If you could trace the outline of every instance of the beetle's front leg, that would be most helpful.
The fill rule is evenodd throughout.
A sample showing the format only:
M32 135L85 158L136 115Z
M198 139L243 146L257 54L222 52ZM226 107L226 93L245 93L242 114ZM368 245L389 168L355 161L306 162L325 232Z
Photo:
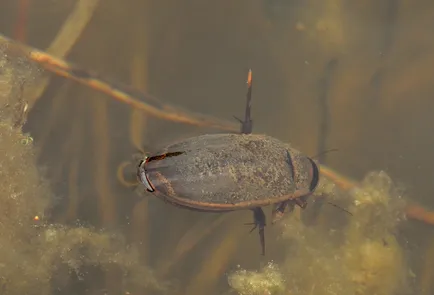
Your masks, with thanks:
M262 255L265 255L265 238L264 231L266 224L266 219L265 214L261 207L257 207L253 209L252 208L253 214L254 223L253 221L254 227L249 231L251 232L257 228L259 229L260 242L262 249Z

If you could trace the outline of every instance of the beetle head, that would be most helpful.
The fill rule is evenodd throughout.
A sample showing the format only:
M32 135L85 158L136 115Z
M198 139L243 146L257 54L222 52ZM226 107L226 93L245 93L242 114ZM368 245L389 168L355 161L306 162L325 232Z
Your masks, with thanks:
M146 188L148 192L154 192L155 190L150 181L147 174L146 167L147 162L149 158L147 157L143 158L145 159L141 159L138 165L137 170L137 176L139 180Z

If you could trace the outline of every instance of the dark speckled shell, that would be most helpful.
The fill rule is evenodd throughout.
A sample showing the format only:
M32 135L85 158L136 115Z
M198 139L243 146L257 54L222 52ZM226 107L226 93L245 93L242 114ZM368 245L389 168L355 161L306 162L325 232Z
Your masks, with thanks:
M145 167L150 181L158 193L163 194L170 202L172 197L186 199L205 204L233 204L253 201L258 206L264 205L265 201L271 203L281 201L277 198L287 195L289 200L297 190L306 190L310 186L312 170L310 162L307 157L283 142L269 136L252 134L247 135L231 134L213 134L194 137L172 144L158 154L169 152L184 152L183 154L149 162ZM289 154L291 159L287 160Z

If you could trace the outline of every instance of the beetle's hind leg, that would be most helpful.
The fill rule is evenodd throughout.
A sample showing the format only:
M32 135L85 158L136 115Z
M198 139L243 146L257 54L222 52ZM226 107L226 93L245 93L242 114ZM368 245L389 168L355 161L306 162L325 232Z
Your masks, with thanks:
M247 83L248 87L247 92L247 98L245 112L244 120L242 120L234 116L236 120L238 120L241 124L241 133L244 134L248 134L252 133L253 125L253 123L251 117L251 107L252 87L252 71L250 70L249 69Z
M265 255L265 236L264 232L266 224L266 219L265 214L261 207L257 207L253 209L252 208L254 221L253 223L254 227L249 231L251 232L257 228L258 228L259 232L260 242L262 250L262 255Z
M289 201L285 201L275 204L273 209L272 212L272 222L270 223L274 224L280 220L281 220L285 213L286 208L288 207L289 210L287 211L291 212L294 210L295 204L291 201L287 200Z
M307 202L305 197L301 197L299 198L278 203L274 206L272 213L272 224L274 224L280 220L283 216L285 213L286 208L288 207L290 213L294 210L295 206L296 205L300 207L301 209L305 209L307 205Z

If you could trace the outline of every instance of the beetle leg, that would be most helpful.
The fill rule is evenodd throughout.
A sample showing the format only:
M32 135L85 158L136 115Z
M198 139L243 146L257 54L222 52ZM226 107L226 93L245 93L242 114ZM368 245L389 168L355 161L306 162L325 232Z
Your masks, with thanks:
M241 133L244 134L248 134L252 133L253 125L252 126L251 111L251 106L252 86L252 72L250 69L248 73L247 86L248 84L247 93L247 98L245 112L244 120L242 120L234 116L236 120L238 120L241 124Z
M294 203L300 207L300 208L305 209L307 205L307 202L305 197L299 197L301 198L294 199Z
M258 227L259 229L260 242L262 249L262 255L265 255L265 238L264 231L266 224L266 218L262 208L258 207L255 208L251 210L253 210L254 222L255 226L254 227L251 231L252 231Z
M294 209L296 203L292 200L288 200L288 201L281 202L276 204L275 207L272 212L272 224L274 224L282 218L284 214L287 207L289 208L289 212L292 212Z
M274 224L283 217L285 210L288 204L288 201L284 201L276 204L275 205L272 211L272 224Z

